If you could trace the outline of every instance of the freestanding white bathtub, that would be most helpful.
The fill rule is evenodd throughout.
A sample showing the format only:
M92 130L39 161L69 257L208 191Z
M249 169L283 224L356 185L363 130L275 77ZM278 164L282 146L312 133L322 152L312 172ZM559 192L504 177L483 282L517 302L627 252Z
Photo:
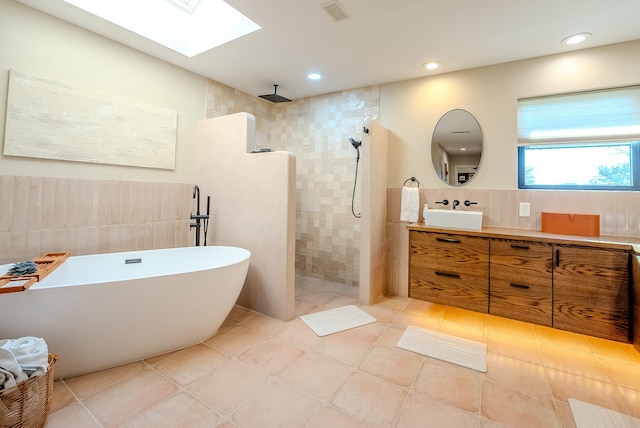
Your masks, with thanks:
M66 378L108 368L190 346L205 340L215 334L235 304L245 281L250 259L250 252L242 248L215 246L205 246L69 257L61 266L26 291L0 294L0 339L32 336L44 338L51 353L59 355L54 372L56 378ZM0 271L3 275L12 265L0 265Z

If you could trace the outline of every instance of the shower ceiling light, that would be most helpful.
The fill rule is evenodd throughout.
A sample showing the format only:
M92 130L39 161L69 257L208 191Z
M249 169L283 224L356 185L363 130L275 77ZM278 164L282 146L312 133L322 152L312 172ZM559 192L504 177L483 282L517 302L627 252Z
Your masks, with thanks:
M433 70L437 69L442 65L440 62L432 61L430 62L424 63L422 67L427 70Z
M84 0L63 0L68 3L180 53L188 57L192 57L262 28L222 0L209 0L200 2L195 0L177 0L167 1L147 0L112 0L106 1Z
M570 36L562 40L562 44L569 45L573 45L578 44L584 41L591 36L591 35L592 34L584 32L586 33L581 33Z

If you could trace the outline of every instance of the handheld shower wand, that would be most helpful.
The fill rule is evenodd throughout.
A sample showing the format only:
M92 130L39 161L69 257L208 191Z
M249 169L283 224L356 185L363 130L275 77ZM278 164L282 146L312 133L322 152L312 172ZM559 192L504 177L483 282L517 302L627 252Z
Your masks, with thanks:
M358 161L360 157L360 153L359 149L362 144L362 142L361 141L357 141L352 138L349 138L349 141L352 145L357 151L357 159Z
M349 138L349 141L352 145L357 151L356 166L355 172L354 185L352 197L352 212L353 216L357 218L361 218L361 213L357 214L355 212L354 205L356 186L357 184L358 168L360 156L360 152L359 148L362 146L362 141L357 141L353 138Z

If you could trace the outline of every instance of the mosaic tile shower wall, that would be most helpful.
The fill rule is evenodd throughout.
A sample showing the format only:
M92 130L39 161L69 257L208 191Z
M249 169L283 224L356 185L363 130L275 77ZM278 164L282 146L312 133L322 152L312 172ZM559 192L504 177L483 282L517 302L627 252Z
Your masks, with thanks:
M350 285L358 285L359 262L360 221L351 214L351 200L355 175L356 152L348 141L349 137L361 139L363 127L379 118L379 86L368 87L296 100L289 103L273 104L210 80L207 93L207 118L245 111L253 114L256 118L257 147L268 147L274 150L285 150L295 154L297 165L296 250L296 272L302 275L320 278ZM359 213L360 187L358 182L355 201L355 212Z
M352 215L351 205L356 163L356 151L348 141L349 137L361 140L364 125L368 126L379 117L379 87L375 86L298 100L292 103L276 106L274 110L272 144L274 149L295 152L297 160L297 182L296 271L302 275L316 277L350 285L359 285L360 221ZM355 213L359 213L361 183L357 182Z

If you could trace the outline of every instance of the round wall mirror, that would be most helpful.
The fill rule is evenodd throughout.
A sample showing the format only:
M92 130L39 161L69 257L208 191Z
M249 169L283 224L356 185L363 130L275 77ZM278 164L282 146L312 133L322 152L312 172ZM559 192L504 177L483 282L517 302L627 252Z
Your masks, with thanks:
M463 109L456 109L448 112L442 116L435 127L431 143L431 150L433 165L436 173L444 183L454 186L460 186L466 184L476 175L482 154L483 135L479 124L473 115Z

